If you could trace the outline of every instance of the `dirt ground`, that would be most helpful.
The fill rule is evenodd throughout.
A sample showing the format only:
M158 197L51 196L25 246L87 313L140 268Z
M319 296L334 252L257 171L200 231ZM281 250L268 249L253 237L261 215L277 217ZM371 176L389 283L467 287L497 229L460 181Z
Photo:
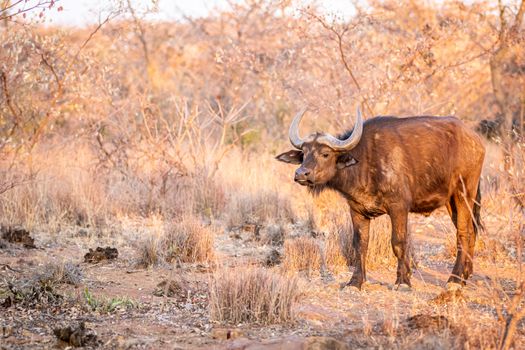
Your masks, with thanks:
M458 294L444 293L444 286L453 265L453 258L445 253L446 240L451 239L438 223L446 220L445 213L439 212L428 218L413 215L410 219L418 268L413 274L412 289L393 290L395 269L370 271L363 291L339 287L351 277L350 271L338 274L327 273L300 277L302 296L295 309L296 320L293 324L264 326L248 325L223 325L212 322L209 316L207 287L211 270L209 266L197 264L183 264L145 269L136 266L137 249L131 237L117 235L100 237L84 233L81 229L55 235L34 233L36 250L8 243L0 251L0 272L3 280L18 281L29 277L50 263L71 262L78 265L83 275L81 283L75 286L62 283L56 292L64 296L60 302L29 306L17 304L2 308L0 313L1 349L64 348L69 344L58 340L54 333L56 327L75 326L84 321L85 327L96 334L97 342L89 345L112 349L140 348L145 349L185 349L189 348L234 349L313 348L319 349L368 348L420 348L437 349L457 346L470 337L478 337L480 348L494 344L500 326L495 315L497 305L491 294L490 282L497 279L509 294L514 288L515 268L507 263L476 261L475 273L470 283ZM271 247L224 232L218 234L214 242L224 264L262 264ZM84 254L97 246L118 248L118 258L94 263L84 263ZM169 280L180 281L182 277L188 287L164 297L162 281ZM89 300L93 298L104 300L117 297L116 307L92 308ZM514 349L525 348L525 326L522 321L516 335Z

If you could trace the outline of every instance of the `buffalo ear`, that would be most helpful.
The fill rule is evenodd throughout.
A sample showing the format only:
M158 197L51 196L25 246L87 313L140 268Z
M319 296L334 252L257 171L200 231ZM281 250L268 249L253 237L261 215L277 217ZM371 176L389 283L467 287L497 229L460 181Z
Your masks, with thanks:
M343 154L339 156L337 160L337 168L340 169L354 165L358 163L358 161L349 154Z
M285 152L277 156L276 157L277 160L288 163L295 164L302 164L303 160L303 152L299 150L291 150L287 152Z

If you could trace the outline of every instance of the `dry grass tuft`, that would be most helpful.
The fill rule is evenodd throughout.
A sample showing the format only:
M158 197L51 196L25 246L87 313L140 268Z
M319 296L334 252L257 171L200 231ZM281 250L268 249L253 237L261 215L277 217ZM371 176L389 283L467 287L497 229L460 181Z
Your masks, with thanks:
M267 244L275 246L279 246L284 243L284 239L286 235L286 229L283 225L277 224L272 224L263 228L263 234L261 238L261 244Z
M207 262L213 260L215 253L213 244L214 242L214 233L210 227L203 225L195 219L191 218L183 221L169 228L166 235L164 243L167 249L167 262L177 261L190 263L195 262Z
M83 274L82 270L79 265L75 264L71 262L65 262L61 263L51 263L47 265L42 269L42 273L39 280L45 280L52 281L55 283L61 283L73 285L77 286L82 282L83 278Z
M318 231L326 233L335 233L344 228L351 231L351 222L350 209L345 199L340 194L333 190L324 190L324 191L312 197L313 203L313 207L309 208L311 212L311 218L314 228Z
M170 263L175 262L185 263L210 262L215 258L214 239L215 232L208 226L203 225L196 218L189 218L182 221L171 226L164 225L164 229L155 237L149 237L140 243L139 252L140 250L139 264L146 267L160 264L164 262Z
M285 277L263 269L255 269L239 267L231 269L222 269L215 273L210 283L210 300L211 318L216 321L234 324L247 323L269 324L290 322L294 320L293 306L299 297L299 291L297 279L293 277Z
M222 183L218 183L216 179L201 174L200 176L196 176L193 180L191 197L191 202L194 208L193 211L196 213L202 214L207 217L212 218L220 216L224 210L226 203L226 195Z
M284 245L284 256L283 263L285 271L295 271L306 272L307 276L314 272L320 270L322 259L320 247L315 239L308 237L300 237L298 238L285 240Z
M148 237L148 238L140 242L139 251L139 256L138 265L146 267L160 265L164 260L163 253L160 240L158 237Z

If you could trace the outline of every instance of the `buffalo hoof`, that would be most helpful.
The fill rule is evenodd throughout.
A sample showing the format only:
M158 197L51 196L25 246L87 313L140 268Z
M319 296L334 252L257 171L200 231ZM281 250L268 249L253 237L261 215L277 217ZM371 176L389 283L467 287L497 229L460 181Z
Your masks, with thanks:
M463 285L462 283L458 283L453 281L448 281L446 285L446 290L449 291L456 291L462 289Z
M349 282L343 285L341 289L348 287L352 289L358 290L362 290L363 283L364 281L352 278Z
M458 284L456 285L464 286L466 283L466 279L460 278L459 276L452 274L449 278L447 282L447 285L451 284L454 285Z
M393 290L398 291L404 292L409 291L413 290L412 289L411 285L405 283L401 283L399 284L395 284L393 288Z
M410 277L407 275L403 275L405 276L398 276L395 283L395 286L405 285L411 288L412 286L411 287Z

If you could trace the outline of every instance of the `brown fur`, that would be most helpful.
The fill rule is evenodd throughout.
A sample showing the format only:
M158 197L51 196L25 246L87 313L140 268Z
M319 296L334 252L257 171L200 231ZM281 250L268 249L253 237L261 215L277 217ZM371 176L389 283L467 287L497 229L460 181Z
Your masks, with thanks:
M350 151L338 152L313 140L304 144L301 151L290 151L277 156L278 160L302 165L296 172L296 181L317 191L327 188L335 189L347 199L350 206L354 229L354 245L358 258L356 269L349 284L360 288L366 277L366 268L365 264L368 242L369 220L386 213L390 216L392 223L392 245L394 253L398 259L397 284L410 284L411 273L407 248L408 237L407 220L409 211L427 215L439 207L446 206L457 229L457 239L458 255L449 282L463 283L472 272L472 260L479 218L479 181L485 150L480 138L476 133L466 128L461 121L453 117L425 117L408 118L378 117L367 120L364 124L362 137L358 145Z

